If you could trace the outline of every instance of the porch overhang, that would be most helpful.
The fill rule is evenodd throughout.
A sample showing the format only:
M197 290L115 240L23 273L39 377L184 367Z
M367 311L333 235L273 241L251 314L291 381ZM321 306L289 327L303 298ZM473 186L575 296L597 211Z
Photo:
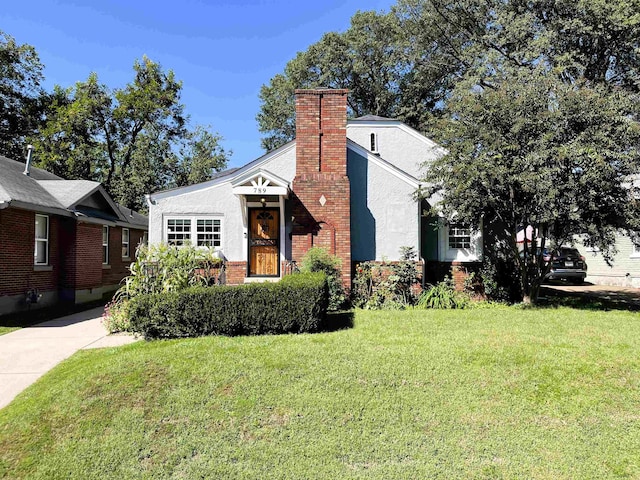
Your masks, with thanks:
M258 169L260 170L248 172L234 180L231 185L233 194L239 196L251 196L255 195L262 196L276 196L288 198L290 190L289 182L270 172L262 169Z

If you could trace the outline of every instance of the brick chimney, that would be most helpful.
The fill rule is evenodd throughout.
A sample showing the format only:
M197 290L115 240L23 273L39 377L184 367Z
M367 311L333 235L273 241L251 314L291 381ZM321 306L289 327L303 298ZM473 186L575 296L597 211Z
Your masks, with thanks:
M348 91L343 89L336 90L324 89L296 90L296 175L292 183L293 201L292 213L294 217L292 237L292 249L293 259L299 261L311 246L322 246L342 260L343 283L350 289L351 283L350 195L350 188L347 173L346 109Z

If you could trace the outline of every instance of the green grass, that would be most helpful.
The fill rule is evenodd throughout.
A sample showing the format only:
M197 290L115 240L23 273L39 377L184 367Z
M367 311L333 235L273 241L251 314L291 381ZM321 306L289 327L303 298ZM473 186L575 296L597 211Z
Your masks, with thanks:
M588 311L565 308L532 310L498 307L492 309L459 311L356 312L354 328L324 334L229 338L221 337L139 343L120 348L80 352L49 373L0 412L0 474L10 478L257 478L323 479L376 478L478 478L595 479L640 477L640 318L637 313Z
M10 327L0 326L0 335L3 335L19 329L22 327L13 326L15 327Z

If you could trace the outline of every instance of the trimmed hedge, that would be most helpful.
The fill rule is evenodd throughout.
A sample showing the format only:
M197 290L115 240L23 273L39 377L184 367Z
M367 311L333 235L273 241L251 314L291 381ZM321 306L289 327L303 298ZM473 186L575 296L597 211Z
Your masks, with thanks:
M132 330L143 335L146 339L192 337L207 335L250 335L313 332L323 329L328 303L328 292L326 276L322 273L288 275L276 283L264 283L233 286L193 287L177 292L136 296L130 301L130 318Z

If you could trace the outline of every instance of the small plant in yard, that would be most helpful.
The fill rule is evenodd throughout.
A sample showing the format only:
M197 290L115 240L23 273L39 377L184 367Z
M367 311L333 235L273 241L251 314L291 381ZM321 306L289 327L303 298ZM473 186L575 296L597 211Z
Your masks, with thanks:
M444 281L440 282L424 291L421 295L418 301L418 307L422 308L447 309L460 309L468 307L470 303L470 299L468 294L456 291L451 277L447 277Z
M318 247L313 247L307 251L302 259L300 271L309 273L318 272L323 272L327 276L327 280L329 292L329 302L328 311L334 311L341 309L345 304L346 300L346 296L341 277L341 260L337 257L328 253L324 248Z
M415 259L417 255L413 247L401 247L400 261L379 263L373 262L364 262L357 265L352 297L354 306L367 309L388 309L393 310L402 309L415 304L417 299L415 291L419 279L416 267Z
M109 333L123 332L132 332L129 315L129 301L123 301L111 301L105 306L105 310L102 316L102 323Z

